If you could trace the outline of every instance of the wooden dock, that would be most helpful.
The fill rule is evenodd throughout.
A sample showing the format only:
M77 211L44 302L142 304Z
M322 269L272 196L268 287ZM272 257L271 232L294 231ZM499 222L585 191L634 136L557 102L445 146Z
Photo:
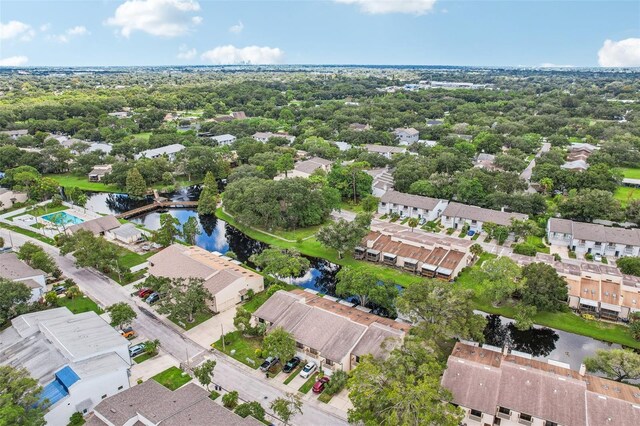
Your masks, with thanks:
M117 218L127 219L146 213L159 209L170 208L193 208L198 206L198 201L164 201L162 202L156 202L116 215Z

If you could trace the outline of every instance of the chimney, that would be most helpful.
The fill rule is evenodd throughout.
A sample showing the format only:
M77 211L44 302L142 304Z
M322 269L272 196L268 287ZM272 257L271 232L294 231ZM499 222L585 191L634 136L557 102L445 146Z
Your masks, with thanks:
M583 362L580 366L579 372L580 376L585 376L586 372L586 366Z

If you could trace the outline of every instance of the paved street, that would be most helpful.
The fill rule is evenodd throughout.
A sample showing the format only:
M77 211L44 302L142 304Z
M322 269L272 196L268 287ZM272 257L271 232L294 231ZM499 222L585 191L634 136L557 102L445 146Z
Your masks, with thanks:
M51 254L64 274L77 282L81 290L103 307L120 302L128 303L136 310L138 317L132 325L143 336L160 340L163 351L182 362L190 362L192 366L200 363L206 355L217 360L214 376L214 383L221 385L223 388L238 391L242 399L259 401L266 409L272 400L284 395L284 385L271 381L267 382L262 374L224 356L215 356L206 348L183 336L177 326L174 328L161 320L141 301L131 298L125 289L113 281L94 271L83 268L76 268L71 258L60 256L57 248L44 244L39 241L5 229L0 229L0 235L17 247L28 241L38 244ZM346 425L346 413L325 404L311 400L304 400L303 413L294 419L294 424L307 425Z

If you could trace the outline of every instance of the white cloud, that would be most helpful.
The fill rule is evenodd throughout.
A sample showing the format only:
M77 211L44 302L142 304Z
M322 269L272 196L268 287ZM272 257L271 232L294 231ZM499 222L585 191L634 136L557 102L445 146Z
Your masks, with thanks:
M51 28L51 24L49 23L47 23L40 26L39 29L42 32L46 32L50 30Z
M353 4L358 5L363 12L374 14L403 13L421 15L431 11L433 8L437 0L333 0L339 3L348 4Z
M27 41L31 40L35 36L35 32L31 26L25 23L18 21L10 21L7 23L0 23L0 40L19 39L22 41Z
M238 34L242 32L244 28L244 23L243 25L242 21L238 21L238 23L234 25L229 28L229 32L236 34Z
M86 35L90 34L86 27L82 26L76 26L68 29L62 34L55 35L51 35L47 36L47 39L56 41L61 43L65 43L69 42L72 38Z
M640 66L640 38L629 38L618 41L606 40L598 53L598 62L600 66L607 67L636 67Z
M201 59L214 64L276 64L283 62L284 53L281 49L277 48L254 46L248 46L243 48L239 48L232 45L220 46L205 52L201 55Z
M571 68L575 66L573 65L560 65L552 63L542 63L540 66L540 67L545 68Z
M179 48L179 52L177 56L178 59L181 59L190 60L196 57L198 51L194 48L189 49L187 45L181 45Z
M118 27L121 35L128 37L135 31L141 31L155 36L172 37L184 34L192 27L201 23L203 18L192 15L200 10L200 4L195 0L127 0L116 9L114 16L105 21L107 25Z
M28 57L24 56L11 56L13 57L1 58L0 59L0 66L9 67L18 67L23 65L27 63L28 61Z

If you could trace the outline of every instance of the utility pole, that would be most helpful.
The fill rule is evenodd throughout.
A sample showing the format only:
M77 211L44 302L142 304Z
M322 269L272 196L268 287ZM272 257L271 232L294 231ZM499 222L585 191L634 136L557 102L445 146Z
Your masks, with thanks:
M223 326L221 323L222 340L223 348L223 352L226 352L225 340L224 335L224 331Z

